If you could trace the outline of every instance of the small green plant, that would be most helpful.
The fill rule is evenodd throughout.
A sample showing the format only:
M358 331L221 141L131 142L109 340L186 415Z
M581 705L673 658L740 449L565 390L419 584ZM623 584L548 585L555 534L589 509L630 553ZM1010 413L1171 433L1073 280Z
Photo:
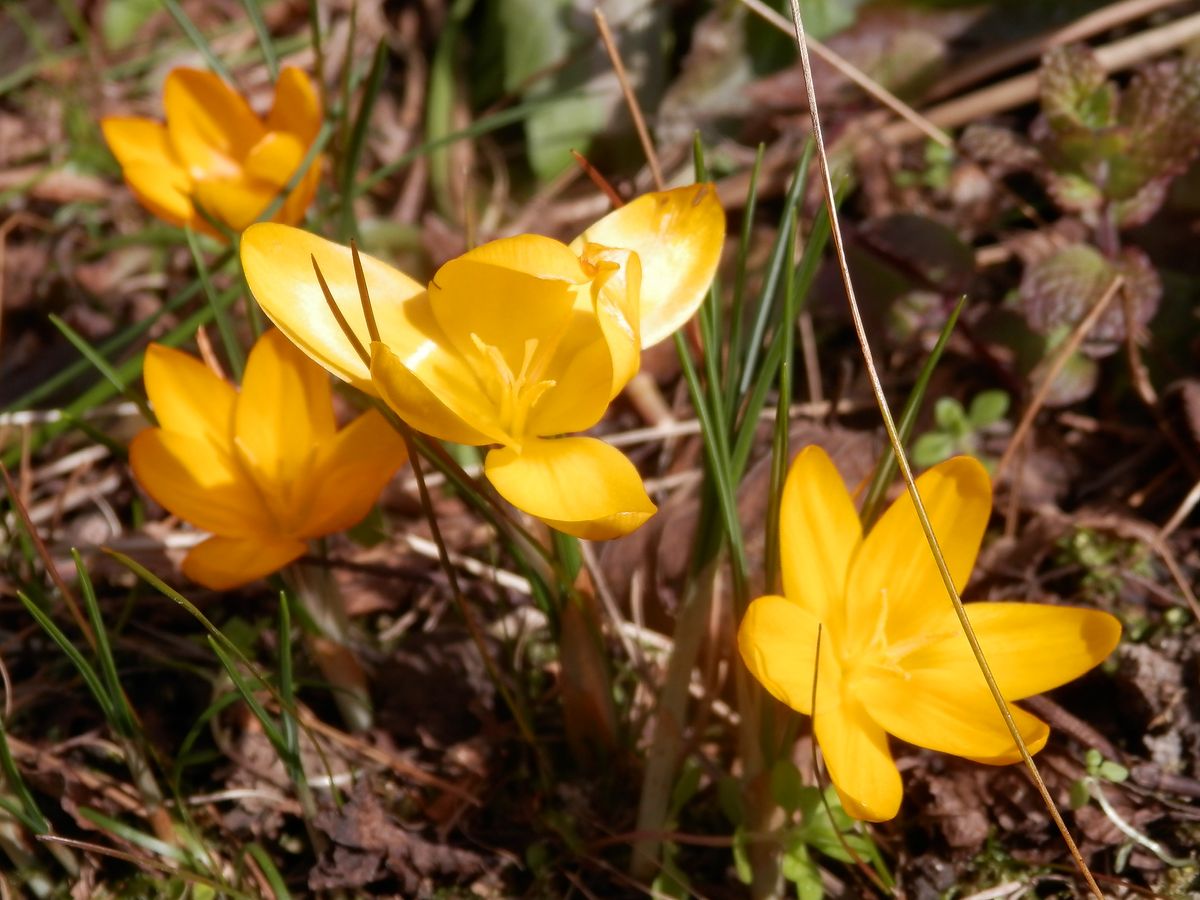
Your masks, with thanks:
M1086 775L1072 783L1070 790L1070 802L1072 809L1079 809L1091 801L1095 795L1095 786L1099 783L1121 784L1129 778L1129 770L1119 763L1104 758L1100 751L1093 748L1087 751L1085 755Z
M1055 560L1058 565L1083 568L1083 574L1080 580L1080 588L1085 594L1114 601L1120 594L1128 573L1150 578L1154 575L1147 549L1137 542L1122 540L1089 528L1078 528L1059 539Z
M1055 338L1072 329L1120 278L1125 302L1111 302L1093 325L1073 362L1078 369L1094 368L1094 361L1117 352L1126 337L1128 318L1140 329L1154 317L1164 293L1164 283L1153 261L1128 232L1152 219L1166 200L1171 182L1186 171L1200 148L1200 59L1192 57L1140 66L1124 86L1108 78L1104 68L1088 47L1064 45L1045 54L1040 74L1040 113L1026 136L993 125L973 125L965 131L961 144L968 155L998 178L1022 171L1038 178L1063 220L1074 220L1083 226L1086 237L1075 244L1048 244L1046 250L1027 256L1017 302L1028 328L1048 341L1044 353L1051 354ZM1065 399L1057 398L1059 404L1081 399L1096 387L1092 374Z
M958 454L968 454L976 457L990 470L994 462L982 454L982 436L1001 422L1007 413L1010 402L1008 394L999 390L988 390L977 394L966 408L954 397L941 397L935 402L934 413L936 428L920 435L913 444L912 459L918 466L928 467Z
M824 789L803 783L799 771L791 761L781 759L771 768L770 783L772 797L787 814L788 821L779 840L782 846L781 869L783 877L794 885L796 896L802 900L820 900L824 895L817 857L822 856L848 864L861 863L872 867L883 885L890 884L891 878L871 837L864 831L856 830L856 823L843 809L836 790L831 786ZM734 849L735 866L741 880L750 884L752 874L745 829L740 827L735 834Z
M937 190L943 190L949 185L953 172L954 150L931 140L926 142L923 151L923 167L919 170L906 170L895 173L895 181L899 187L921 187Z
M1105 758L1099 750L1092 748L1086 752L1084 760L1086 774L1070 786L1070 802L1072 809L1078 809L1094 801L1109 820L1127 839L1118 850L1114 862L1114 870L1119 873L1123 870L1134 848L1139 845L1173 868L1187 868L1193 865L1192 860L1174 857L1165 846L1134 827L1110 801L1106 793L1106 787L1123 783L1129 776L1129 770L1119 763Z

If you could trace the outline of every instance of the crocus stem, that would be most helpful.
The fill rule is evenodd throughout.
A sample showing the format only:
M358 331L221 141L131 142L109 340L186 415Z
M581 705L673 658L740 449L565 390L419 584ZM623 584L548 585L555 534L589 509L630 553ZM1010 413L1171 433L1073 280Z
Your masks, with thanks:
M749 833L761 837L750 843L747 849L752 871L751 896L755 900L765 900L783 895L780 841L774 837L785 822L783 810L775 800L770 787L770 774L777 745L776 726L767 703L768 698L742 666L738 666L735 671L738 708L742 714L739 729L739 746L744 768L743 777L743 796L746 812L745 828Z
M296 563L283 571L285 581L318 631L308 635L308 647L321 672L333 689L334 698L345 722L352 732L368 731L374 723L367 676L349 641L349 622L342 597L327 568Z
M128 770L142 800L145 808L146 819L151 825L157 837L168 844L179 846L179 838L176 832L175 824L165 806L161 789L155 777L143 745L132 737L118 735L117 741L124 753Z
M654 738L649 744L641 789L636 829L639 834L655 835L663 832L684 742L689 688L691 675L702 646L713 596L716 565L714 561L689 583L677 617L672 646L652 725ZM661 843L656 837L646 837L634 842L630 873L634 878L647 881L653 877L658 865Z

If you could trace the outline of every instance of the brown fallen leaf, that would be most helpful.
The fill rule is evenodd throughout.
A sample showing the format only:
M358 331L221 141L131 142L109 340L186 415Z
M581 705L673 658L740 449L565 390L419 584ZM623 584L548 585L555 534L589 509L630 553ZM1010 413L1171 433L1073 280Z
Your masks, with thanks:
M366 777L359 779L350 798L339 809L329 806L318 813L313 824L329 836L333 844L309 874L309 888L313 891L355 889L389 878L396 880L404 896L424 896L431 893L431 888L464 881L482 873L486 862L479 854L458 848L434 843L401 826L381 805L377 788Z

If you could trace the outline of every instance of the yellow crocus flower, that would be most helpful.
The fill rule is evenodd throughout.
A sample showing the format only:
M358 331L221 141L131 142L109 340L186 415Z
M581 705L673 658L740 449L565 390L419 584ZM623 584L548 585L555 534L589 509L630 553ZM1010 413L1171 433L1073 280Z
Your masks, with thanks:
M319 131L322 118L319 97L305 72L288 66L280 72L271 109L264 120L253 112L244 98L212 72L180 67L169 72L164 85L165 125L149 118L107 117L100 122L106 140L120 164L125 181L143 206L166 222L212 233L197 207L238 233L257 220L296 173ZM315 160L273 217L275 221L293 224L300 222L315 193L320 176L320 160Z
M438 438L474 446L498 445L485 456L484 473L504 499L562 532L589 539L608 539L633 531L656 511L634 466L623 454L598 439L571 435L596 425L615 396L639 368L640 348L667 335L695 311L713 279L724 234L724 216L711 185L698 185L641 197L599 221L569 246L544 236L524 235L492 241L442 265L427 287L365 254L361 261L378 341L368 328L350 250L297 229L263 223L245 231L241 260L252 292L268 316L309 356L341 378L382 399L410 426ZM329 287L328 299L314 269ZM329 304L338 308L345 330Z
M182 570L193 580L212 589L226 589L271 573L305 554L308 540L350 528L367 514L381 491L407 457L402 440L379 413L372 409L338 430L328 376L275 329L261 336L249 354L240 392L191 355L152 343L145 356L144 380L159 426L142 430L130 444L130 461L135 477L150 496L171 513L213 535L187 553Z
M737 641L744 663L769 692L786 705L813 718L814 731L831 778L847 811L857 818L878 821L894 817L901 803L901 780L888 745L888 733L916 745L996 765L1019 761L1020 754L995 704L958 621L907 493L895 501L866 536L842 479L824 450L810 445L797 456L787 478L779 517L783 595L754 599L741 624ZM1120 641L1120 623L1108 613L1080 608L1005 601L968 603L965 608L1006 701L1016 701L1073 680L1102 661ZM933 467L916 482L957 589L962 590L973 568L992 506L990 478L976 459L959 456ZM1008 707L1030 752L1039 751L1048 739L1048 725L1010 702ZM819 624L821 637L814 715L812 704Z

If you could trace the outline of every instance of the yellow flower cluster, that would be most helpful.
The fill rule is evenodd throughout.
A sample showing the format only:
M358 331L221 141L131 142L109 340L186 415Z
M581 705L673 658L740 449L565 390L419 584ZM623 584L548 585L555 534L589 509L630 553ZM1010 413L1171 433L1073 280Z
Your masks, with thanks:
M485 456L485 475L504 499L563 532L590 539L613 538L636 529L655 511L634 467L623 454L596 438L565 437L593 427L638 367L641 348L661 339L689 318L701 302L715 273L724 233L724 216L711 185L697 185L642 197L606 216L569 245L542 236L526 235L489 242L441 266L426 287L379 261L363 255L361 263L377 331L373 338L366 322L350 250L294 228L272 224L253 225L242 237L242 263L251 290L266 314L307 354L337 376L380 398L416 429L445 440L476 446L498 445ZM329 300L337 306L350 333L340 328Z
M628 534L656 512L634 465L613 446L581 434L596 425L639 367L640 352L678 329L698 308L716 274L726 223L712 184L645 194L592 225L569 244L530 234L493 240L442 265L426 285L369 256L298 229L321 174L319 158L281 202L272 222L254 224L294 179L320 128L321 110L310 81L295 68L282 71L269 115L260 120L238 94L208 72L172 71L165 86L166 124L131 118L106 118L102 128L132 190L146 207L169 222L209 231L208 217L240 233L240 259L252 295L279 330L266 333L251 351L240 392L191 356L152 345L145 360L145 384L160 425L138 434L129 451L134 472L149 494L171 512L213 535L188 553L183 571L208 587L225 588L269 573L304 554L307 540L347 528L362 518L405 458L404 445L380 413L371 410L338 430L326 371L382 402L413 428L444 441L487 448L483 473L498 493L515 507L567 534L598 540ZM815 734L846 810L874 821L895 816L902 798L887 736L995 765L1015 761L1019 754L959 626L907 494L866 534L839 474L823 451L810 446L798 455L785 484L780 525L783 594L755 599L740 626L738 644L746 666L774 697L812 718ZM1013 702L1064 683L1099 663L1116 646L1121 630L1114 617L1096 611L1011 602L979 602L966 607L1005 698ZM923 474L917 484L958 589L970 576L991 510L990 478L975 460L956 457ZM1008 710L1031 752L1046 742L1047 724L1010 703Z
M351 528L364 517L407 456L402 439L377 411L368 411L340 430L336 426L328 376L274 329L261 337L250 352L240 392L194 357L156 344L149 346L143 367L146 390L160 425L140 431L130 446L130 462L136 477L147 492L168 511L214 535L191 550L182 564L186 575L209 588L221 589L252 581L293 561L305 553L307 540Z
M289 66L280 72L272 107L264 120L254 113L244 98L213 73L185 68L173 69L164 85L165 124L137 117L109 117L100 122L106 140L121 167L126 183L144 206L165 221L214 234L203 213L238 233L259 218L296 174L320 129L322 114L319 100L310 79L300 70ZM315 194L322 167L315 160L280 206L274 220L293 224L301 221Z

